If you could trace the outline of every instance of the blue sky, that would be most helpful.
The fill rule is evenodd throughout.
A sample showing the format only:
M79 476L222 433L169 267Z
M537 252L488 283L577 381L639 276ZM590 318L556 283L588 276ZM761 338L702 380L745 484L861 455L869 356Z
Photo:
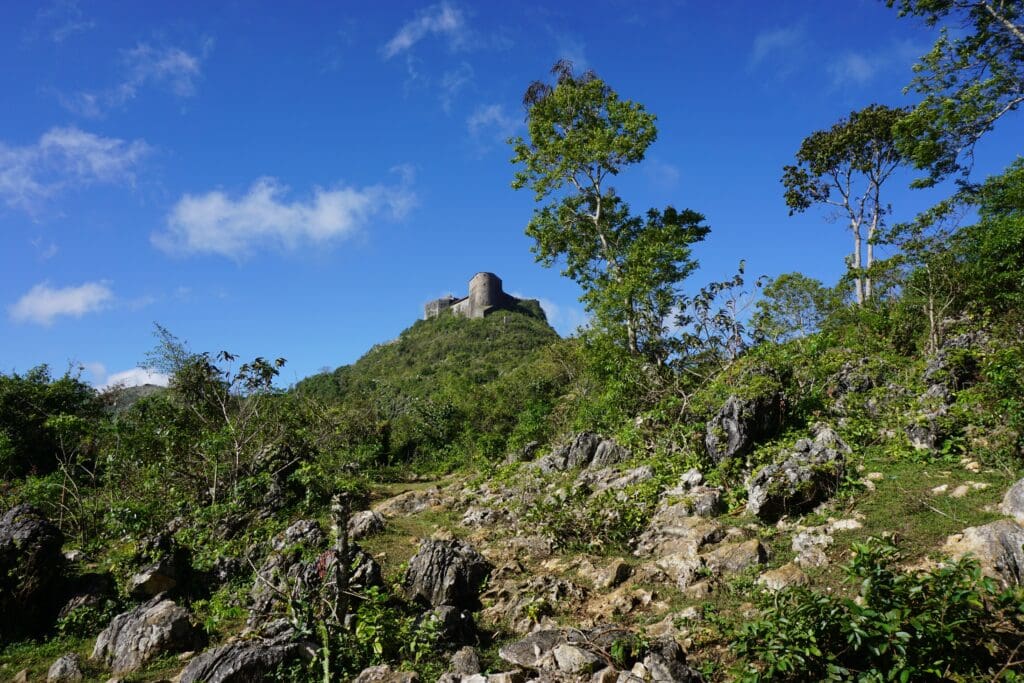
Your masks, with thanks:
M461 293L475 271L496 271L511 292L542 299L556 328L567 334L584 318L573 283L535 263L523 231L533 208L531 193L512 191L507 138L523 131L522 92L561 56L594 70L623 96L641 102L658 116L659 136L643 164L621 175L616 186L635 210L671 204L704 212L713 232L696 251L702 265L692 284L729 275L743 258L751 275L801 271L830 283L840 275L849 240L841 225L816 212L789 218L778 179L804 136L869 103L903 104L914 58L928 50L935 32L870 0L792 1L519 3L463 2L314 3L240 2L112 3L68 0L34 3L0 0L0 91L4 92L0 131L0 369L22 371L46 362L57 372L80 364L88 381L135 380L158 321L196 349L288 358L283 383L354 360L375 343L391 339L420 315L423 302L447 292ZM1024 125L1007 120L979 149L977 174L996 173L1019 153ZM889 189L896 217L908 217L940 195L908 190L902 177Z

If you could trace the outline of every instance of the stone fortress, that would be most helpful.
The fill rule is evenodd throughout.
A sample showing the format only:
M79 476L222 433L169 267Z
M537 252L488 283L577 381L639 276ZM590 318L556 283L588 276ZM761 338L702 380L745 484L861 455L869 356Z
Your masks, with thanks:
M494 311L513 308L520 300L503 292L501 279L493 273L479 272L469 281L468 296L461 298L457 298L450 295L428 302L424 308L424 319L435 318L448 309L455 315L471 318L482 318Z

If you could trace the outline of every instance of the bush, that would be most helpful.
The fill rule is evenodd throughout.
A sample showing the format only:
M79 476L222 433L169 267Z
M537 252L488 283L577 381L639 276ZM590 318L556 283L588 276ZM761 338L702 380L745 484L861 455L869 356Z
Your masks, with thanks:
M762 608L761 616L733 631L735 652L749 661L736 673L741 681L795 681L818 680L882 681L939 680L975 676L1000 680L1018 680L1005 664L1011 662L1024 634L1024 589L998 590L993 580L983 577L976 561L968 558L925 572L903 572L897 565L899 558L895 546L873 538L865 544L854 544L855 558L844 568L848 581L858 586L855 598L828 595L805 588L791 588L773 595Z

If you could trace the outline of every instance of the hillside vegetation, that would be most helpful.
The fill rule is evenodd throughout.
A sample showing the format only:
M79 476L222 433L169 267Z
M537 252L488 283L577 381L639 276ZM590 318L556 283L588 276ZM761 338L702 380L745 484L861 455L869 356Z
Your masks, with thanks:
M733 278L682 286L701 275L690 247L712 234L702 214L669 206L636 214L606 181L639 160L656 138L655 117L598 78L563 61L526 91L528 134L514 139L515 187L532 189L539 204L528 228L539 262L558 266L581 287L592 324L561 340L534 305L473 320L446 315L416 324L354 363L283 389L274 384L286 359L194 351L159 325L150 364L171 376L165 392L98 392L70 374L55 378L46 367L0 377L0 677L17 680L260 681L507 683L515 681L1021 681L1024 673L1024 158L988 179L971 177L970 148L1019 103L1024 44L1019 3L889 1L900 13L954 26L923 59L911 87L922 97L915 108L868 107L808 136L781 177L791 211L839 210L855 243L843 278L829 286L798 272L753 280L742 264ZM911 221L892 225L883 187L897 167L921 170L921 186L955 178L949 197ZM892 245L892 258L875 258L880 243Z

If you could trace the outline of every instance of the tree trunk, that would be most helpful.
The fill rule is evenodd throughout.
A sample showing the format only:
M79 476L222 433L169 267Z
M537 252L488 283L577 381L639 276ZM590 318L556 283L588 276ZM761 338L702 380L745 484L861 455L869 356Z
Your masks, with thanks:
M862 257L862 239L860 230L858 225L855 222L850 225L854 236L854 261L853 266L855 273L856 301L858 305L864 304L864 294L863 273L862 266L863 262Z

